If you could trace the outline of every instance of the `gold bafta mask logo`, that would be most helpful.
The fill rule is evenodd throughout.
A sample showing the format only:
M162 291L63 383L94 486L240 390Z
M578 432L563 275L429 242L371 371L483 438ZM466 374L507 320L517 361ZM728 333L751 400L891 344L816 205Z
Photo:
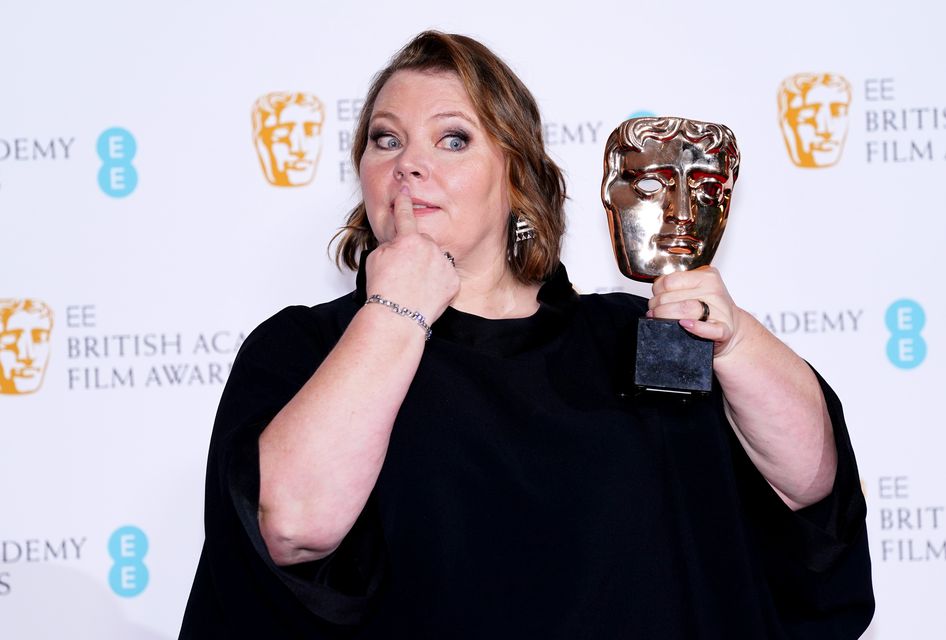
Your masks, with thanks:
M851 101L851 87L847 80L840 75L828 73L800 73L785 79L780 86L778 97L780 126L788 152L794 164L800 167L811 168L829 167L837 163L843 151L848 125L848 114Z
M275 186L302 186L310 183L314 178L321 151L321 136L325 115L324 105L316 96L307 93L275 92L262 96L255 102L252 115L254 144L266 179Z
M20 395L37 391L42 383L49 357L50 339L53 322L53 312L44 302L30 299L0 299L0 394Z

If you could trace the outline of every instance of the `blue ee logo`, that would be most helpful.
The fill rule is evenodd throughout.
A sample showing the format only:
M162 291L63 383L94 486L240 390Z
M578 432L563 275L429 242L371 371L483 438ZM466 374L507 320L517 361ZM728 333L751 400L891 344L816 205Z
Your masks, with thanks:
M919 366L926 357L927 349L926 342L920 334L925 325L925 313L922 307L915 301L908 299L900 299L891 304L886 311L885 320L886 325L891 334L886 347L888 359L896 366L903 369L909 369Z
M133 526L124 526L113 532L109 539L108 546L109 555L115 561L109 572L109 584L114 593L122 597L133 597L139 595L147 586L149 579L149 571L142 561L148 550L148 543L147 536L140 528Z
M98 173L98 182L101 190L107 195L117 198L128 196L135 190L138 180L138 175L135 167L131 164L137 149L135 140L131 133L125 129L116 127L108 129L101 134L97 141L97 153L103 163Z

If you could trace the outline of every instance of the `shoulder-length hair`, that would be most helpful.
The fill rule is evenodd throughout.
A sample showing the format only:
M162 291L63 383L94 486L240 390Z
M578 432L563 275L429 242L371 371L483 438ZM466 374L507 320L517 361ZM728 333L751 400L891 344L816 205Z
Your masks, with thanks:
M534 97L511 69L484 45L469 37L427 30L418 35L394 56L386 67L376 75L370 87L353 136L352 161L357 173L368 142L369 121L379 92L395 72L405 70L455 73L465 88L480 121L487 132L504 152L511 209L507 237L507 255L512 272L521 282L532 283L544 281L559 265L562 238L565 229L564 208L566 189L562 172L545 151L540 114ZM349 214L345 224L337 234L336 263L356 270L360 253L376 247L378 242L369 225L363 200ZM524 219L536 231L533 239L520 241L513 249L516 221Z

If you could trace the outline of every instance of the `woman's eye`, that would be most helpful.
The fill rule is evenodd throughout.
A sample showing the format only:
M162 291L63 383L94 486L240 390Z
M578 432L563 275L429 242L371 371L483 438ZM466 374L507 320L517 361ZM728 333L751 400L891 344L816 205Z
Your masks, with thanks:
M394 136L390 135L382 135L376 139L376 144L380 147L386 149L395 149L399 147L399 142Z
M440 146L451 151L459 151L463 149L468 145L469 139L467 135L462 133L452 133L443 137L440 142Z
M392 134L384 132L378 132L374 133L371 133L369 137L371 141L375 144L375 146L381 149L396 149L400 147L400 141Z

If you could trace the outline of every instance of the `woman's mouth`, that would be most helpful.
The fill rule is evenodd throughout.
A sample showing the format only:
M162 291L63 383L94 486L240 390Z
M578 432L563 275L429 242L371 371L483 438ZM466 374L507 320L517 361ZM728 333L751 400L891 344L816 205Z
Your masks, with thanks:
M416 198L412 198L412 210L415 215L422 215L435 212L440 210L440 207L432 203L422 200ZM392 202L390 209L393 213L394 207L394 203Z

